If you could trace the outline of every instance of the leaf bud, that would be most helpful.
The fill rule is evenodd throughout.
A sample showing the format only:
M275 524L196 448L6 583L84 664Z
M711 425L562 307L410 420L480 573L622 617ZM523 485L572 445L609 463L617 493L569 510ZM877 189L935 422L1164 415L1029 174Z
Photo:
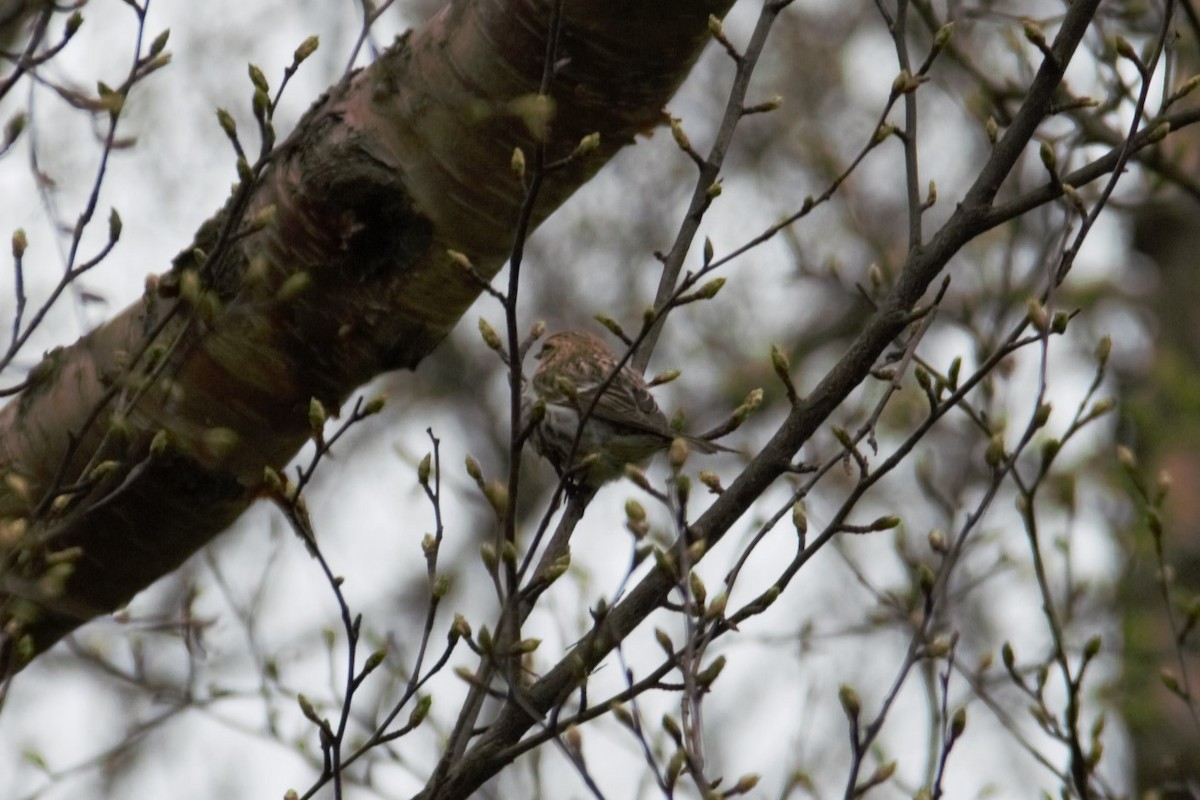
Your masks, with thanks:
M854 688L847 684L842 684L839 688L838 693L839 701L848 717L852 719L857 719L861 712L861 701Z
M295 50L293 56L293 65L298 65L304 61L318 49L319 45L319 37L315 35L311 35L304 40Z

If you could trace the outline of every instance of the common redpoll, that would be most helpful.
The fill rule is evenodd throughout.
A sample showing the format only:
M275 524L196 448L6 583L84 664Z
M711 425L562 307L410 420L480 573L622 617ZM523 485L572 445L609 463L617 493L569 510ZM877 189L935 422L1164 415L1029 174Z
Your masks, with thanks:
M603 340L581 331L564 331L548 337L538 355L538 365L523 396L523 418L527 420L539 399L544 406L544 414L530 434L536 450L561 472L568 471L567 459L579 428L580 417L591 408L569 468L580 473L572 476L577 483L595 488L624 474L625 465L640 463L658 451L667 449L675 438L683 438L692 449L707 453L732 450L712 442L673 431L642 376L628 365L622 367L606 387L604 383L618 365L618 358Z

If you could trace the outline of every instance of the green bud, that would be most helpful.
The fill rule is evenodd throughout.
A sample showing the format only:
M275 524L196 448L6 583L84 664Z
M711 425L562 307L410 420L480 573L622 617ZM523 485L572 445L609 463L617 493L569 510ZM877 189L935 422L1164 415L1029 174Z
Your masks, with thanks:
M1112 340L1110 336L1106 335L1101 338L1097 345L1096 352L1096 356L1099 366L1103 369L1106 365L1111 353L1112 345Z
M271 105L269 96L266 91L259 90L254 93L252 100L252 109L256 118L260 120L264 119Z
M262 70L257 66L252 63L248 65L248 73L253 85L257 91L265 93L269 92L269 85Z
M1005 642L1002 647L1001 652L1002 662L1007 670L1011 673L1014 669L1015 661L1015 653L1010 643Z
M690 141L683 129L681 120L672 116L669 123L673 137L676 143L681 149L686 151L691 149Z
M1160 120L1149 132L1146 139L1147 144L1154 144L1163 140L1172 130L1170 122L1166 120Z
M627 338L624 333L622 326L617 321L606 315L602 314L596 314L593 318L616 336L623 339Z
M323 720L318 714L315 708L309 699L303 694L298 694L297 701L299 706L304 716L315 724L320 725Z
M698 606L703 607L706 597L706 588L698 573L693 571L688 577L688 585L690 593Z
M152 42L150 46L149 53L152 56L159 54L164 50L168 40L170 31L167 29L158 34Z
M114 242L118 241L122 233L123 225L120 215L115 208L110 209L109 224L109 241Z
M281 491L286 480L281 476L279 472L269 465L264 467L263 474L263 484L273 491Z
M460 614L455 614L450 630L451 636L455 638L463 638L470 639L472 634L472 630L468 621Z
M1041 452L1042 465L1043 469L1048 466L1061 450L1062 442L1056 438L1050 438L1042 443Z
M493 509L497 516L502 517L506 514L508 505L509 498L507 486L499 480L491 480L486 485L484 489L485 497ZM507 546L511 546L511 543L506 543Z
M792 521L798 536L802 539L807 535L808 529L808 524L806 510L802 502L798 501L793 504L792 511Z
M1052 405L1047 403L1040 404L1035 413L1033 422L1035 428L1041 428L1047 423L1052 410Z
M931 390L932 386L931 378L927 370L920 366L917 366L914 371L914 375L917 382L921 389L927 392Z
M481 627L478 637L478 647L485 653L490 653L493 648L493 641L492 636L487 626L485 625Z
M532 653L540 646L541 640L534 638L527 638L519 641L510 648L513 655L522 655Z
M952 643L950 639L944 636L940 636L928 645L926 652L929 657L934 658L943 658L951 651Z
M869 527L871 531L880 531L892 529L898 527L902 522L900 517L892 515L889 515L880 517L873 521Z
M624 473L625 477L641 488L648 491L654 491L643 470L633 464L627 464L624 469Z
M763 399L763 390L760 388L756 388L751 391L735 413L735 416L739 423L743 421L761 406Z
M666 770L666 781L668 788L673 787L682 771L687 759L687 755L684 749L680 746L672 755L668 763Z
M293 65L298 65L304 61L318 49L319 45L319 36L313 35L308 37L298 46L294 52Z
M673 471L678 471L683 467L689 455L690 451L687 442L681 438L675 438L672 442L669 451L669 463Z
M319 399L311 397L308 413L308 421L310 429L315 435L319 435L322 431L327 421L328 415L326 409Z
M755 788L761 780L761 776L757 774L751 773L741 777L727 794L727 796L735 796L741 794L746 794Z
M927 537L929 546L933 552L943 555L947 553L949 548L944 534L940 531L935 529L930 532Z
M720 655L707 667L700 671L696 676L697 685L702 688L707 688L715 681L725 666L726 662L726 656Z
M1130 42L1125 37L1118 35L1115 40L1115 51L1122 57L1136 62L1140 60L1135 50Z
M892 92L895 94L910 94L917 90L921 84L925 82L928 78L921 75L913 75L907 70L902 70L894 80L892 86Z
M674 581L678 573L676 566L675 559L668 553L659 548L655 547L653 551L654 560L658 569Z
M481 467L478 461L472 456L468 454L465 458L465 466L467 474L478 484L482 485L483 477Z
M447 249L446 254L452 263L466 270L474 270L473 262L466 254L456 250L451 249Z
M931 594L936 582L936 576L930 567L925 564L919 564L917 570L918 584L922 593L927 596Z
M1042 162L1046 168L1050 173L1055 174L1057 170L1057 162L1056 155L1052 146L1047 141L1041 141L1039 148L1039 154Z
M484 318L480 317L478 324L480 334L486 346L496 352L500 352L503 346L499 335L495 330Z
M506 565L515 566L517 558L517 551L514 543L510 541L504 541L501 546L500 551L501 559Z
M839 688L838 694L839 700L847 716L852 719L857 719L861 712L861 701L855 690L849 684L842 684Z
M547 583L552 583L561 577L569 569L571 561L571 556L568 551L551 563L542 574Z
M1005 456L1004 442L1002 433L996 433L990 439L985 455L985 460L988 465L993 468L997 468L1003 463Z
M100 480L116 472L119 468L121 462L114 460L105 460L95 465L90 471L88 475L90 480Z
M966 707L960 707L954 713L951 720L950 734L952 739L956 739L961 736L965 729L967 718Z
M1100 400L1093 404L1090 413L1091 418L1098 417L1107 414L1116 408L1117 402L1115 398L1109 397Z
M1181 99L1195 90L1197 86L1200 86L1200 75L1195 75L1190 78L1175 92L1174 97L1175 100Z
M601 141L601 134L598 132L593 132L583 137L576 147L572 155L575 158L583 158L598 149Z
M1040 48L1046 47L1046 40L1044 31L1041 26L1031 20L1027 19L1023 21L1023 30L1026 39Z
M726 279L722 277L711 280L702 285L693 295L698 299L710 299L716 296L717 294L726 283Z
M675 479L675 488L676 494L681 505L686 505L688 499L690 495L691 484L691 480L689 476L685 474L678 474Z
M891 761L883 764L876 768L868 780L866 785L873 786L878 785L890 779L896 771L897 765L897 761Z
M933 42L933 48L938 51L944 48L951 38L955 27L954 22L948 22L940 27L936 33Z
M409 727L415 727L420 725L428 715L432 704L433 699L431 695L420 695L416 704L410 715L409 722Z
M609 710L612 715L618 722L631 730L635 729L634 721L631 713L622 705L615 703L610 703Z
M661 720L661 725L663 729L674 741L678 745L682 744L682 731L677 721L670 714L664 713Z
M486 542L480 545L480 553L481 559L489 573L494 573L498 567L499 557L495 545L490 542Z
M387 654L386 648L382 648L373 652L368 658L364 665L363 674L370 673L380 666L386 658Z
M708 622L713 622L723 617L727 606L728 598L727 593L721 592L715 596L709 604L703 615L704 620Z

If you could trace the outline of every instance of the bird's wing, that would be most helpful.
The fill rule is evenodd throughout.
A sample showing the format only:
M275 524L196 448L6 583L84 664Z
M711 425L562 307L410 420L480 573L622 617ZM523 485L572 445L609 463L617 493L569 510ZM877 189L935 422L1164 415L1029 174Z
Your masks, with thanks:
M646 387L632 375L625 375L623 370L601 394L593 412L595 418L630 428L668 437L672 436L667 419ZM580 387L577 393L578 410L583 413L591 404L602 384Z

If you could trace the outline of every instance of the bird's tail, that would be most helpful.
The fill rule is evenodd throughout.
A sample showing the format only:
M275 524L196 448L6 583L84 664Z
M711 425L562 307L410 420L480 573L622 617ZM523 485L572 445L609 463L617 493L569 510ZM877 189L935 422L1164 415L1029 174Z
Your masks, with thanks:
M741 452L737 450L700 437L684 434L678 435L685 440L691 448L701 453L710 454L719 452L734 453Z

